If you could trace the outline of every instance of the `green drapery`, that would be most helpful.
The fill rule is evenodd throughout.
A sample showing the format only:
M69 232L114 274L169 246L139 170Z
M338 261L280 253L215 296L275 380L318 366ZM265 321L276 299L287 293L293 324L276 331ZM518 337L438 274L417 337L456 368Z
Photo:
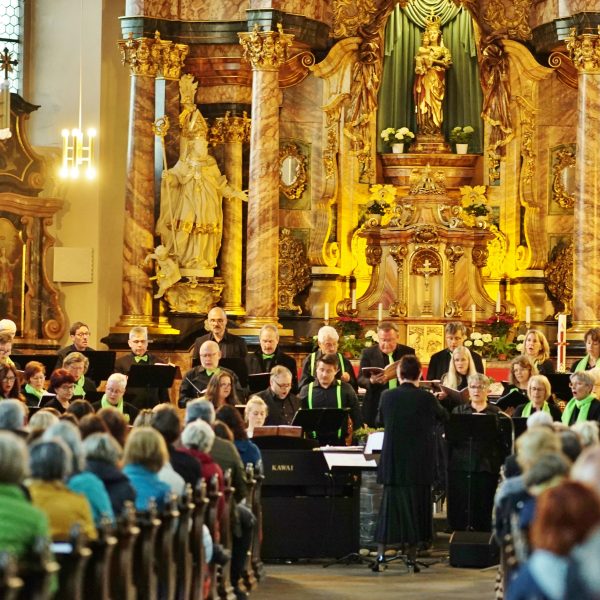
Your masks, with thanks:
M482 93L479 81L479 71L477 61L475 39L471 17L466 10L460 9L457 16L442 26L443 42L451 52L453 64L446 74L446 92L444 102L444 119L442 129L447 140L452 127L458 126L473 125L475 132L470 144L469 152L481 153L483 144L483 124L480 116L482 104ZM410 20L405 11L397 6L390 16L386 29L385 40L385 53L382 80L379 95L379 105L377 119L378 133L386 128L407 126L411 131L416 132L416 122L412 90L414 79L414 57L421 43L422 30ZM378 137L378 151L388 151L379 136Z

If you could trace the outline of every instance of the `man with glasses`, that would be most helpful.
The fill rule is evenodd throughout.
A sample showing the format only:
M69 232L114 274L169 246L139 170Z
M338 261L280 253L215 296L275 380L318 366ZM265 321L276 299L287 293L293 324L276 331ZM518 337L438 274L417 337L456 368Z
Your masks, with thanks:
M95 351L89 345L90 330L86 323L78 321L71 325L69 332L71 338L72 344L66 347L61 349L57 352L58 360L55 368L60 368L65 357L72 352L86 352Z
M222 358L246 358L247 354L247 347L245 342L242 338L227 331L227 316L223 309L219 307L214 307L208 313L207 318L207 322L209 333L196 339L192 351L192 365L196 366L200 363L199 356L200 348L205 341L210 340L217 343Z
M292 391L293 383L293 379L292 374L289 369L281 365L277 365L271 370L270 377L270 387L256 395L263 399L267 405L268 409L268 414L265 421L265 425L290 425L296 412L300 407L300 401Z
M200 365L192 368L184 376L180 387L178 404L180 408L184 408L189 400L195 399L201 397L204 393L212 376L224 371L230 375L232 383L240 395L243 396L240 384L238 378L232 371L219 366L219 362L221 357L221 353L217 341L207 340L199 347L199 353Z

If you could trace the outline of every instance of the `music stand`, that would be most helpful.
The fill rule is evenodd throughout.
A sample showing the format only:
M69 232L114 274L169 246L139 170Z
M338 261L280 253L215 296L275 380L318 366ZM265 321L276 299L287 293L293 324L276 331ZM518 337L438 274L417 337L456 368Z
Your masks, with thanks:
M553 373L546 375L551 385L551 390L558 398L567 402L574 396L570 387L570 378L573 373Z
M269 388L270 384L270 373L257 373L253 374L248 374L248 385L250 393L253 394L261 392Z
M237 357L235 358L221 358L219 361L219 366L227 369L233 372L237 377L242 388L246 388L248 385L248 368L245 359Z
M527 430L527 417L512 417L512 421L514 429L514 434L515 440Z
M144 388L170 388L173 384L175 377L177 368L173 365L152 365L136 363L131 365L128 376L127 387Z
M511 391L499 398L496 402L496 406L505 412L511 408L515 409L519 406L526 403L528 399L525 393L519 390L513 389Z
M114 369L116 353L115 351L99 351L86 351L82 353L89 359L89 367L86 376L93 380L98 386L101 381L107 380L110 375L114 373Z
M450 450L453 445L456 446L466 441L468 444L468 458L469 466L471 466L473 457L473 444L475 441L482 442L489 444L496 440L498 429L498 416L487 414L451 414L449 422L446 425L446 437ZM467 492L467 530L473 530L471 523L471 491L472 486L471 475L471 470L467 477L468 481Z
M338 431L344 428L349 410L348 408L343 409L335 408L315 408L311 409L299 409L296 413L291 424L295 426L301 426L305 435L315 435L321 444L329 442L339 442L339 438Z
M55 369L57 361L56 355L50 354L22 354L18 355L13 355L12 357L14 361L19 363L23 370L27 364L32 361L36 361L42 363L45 369L45 378L49 379L50 375Z

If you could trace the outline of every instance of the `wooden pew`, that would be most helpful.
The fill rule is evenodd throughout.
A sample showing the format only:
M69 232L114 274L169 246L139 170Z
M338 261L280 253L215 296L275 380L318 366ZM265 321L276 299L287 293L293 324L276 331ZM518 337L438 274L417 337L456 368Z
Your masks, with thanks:
M69 539L63 542L55 542L52 547L56 558L60 566L59 579L59 589L56 597L62 600L83 600L84 596L84 576L87 563L91 556L92 552L87 545L87 541L79 525L75 525L72 529Z
M113 534L113 528L112 523L109 518L104 517L98 527L98 536L97 540L91 540L89 546L91 551L91 555L87 564L84 579L85 600L110 600L111 564L112 556L114 551L117 546L117 539Z
M203 541L203 526L205 522L207 508L209 501L207 495L207 490L206 481L202 478L193 492L193 501L189 503L191 510L191 526L188 538L189 540L189 555L191 558L190 570L191 578L188 593L185 597L194 600L203 600L204 596L204 591L205 579L207 568L205 557ZM178 600L182 600L182 596L178 594ZM182 582L179 574L178 581ZM191 493L191 486L188 487Z
M135 541L133 567L134 581L137 591L137 596L138 600L157 600L157 581L155 565L155 558L156 540L157 532L161 522L157 515L157 509L155 501L150 501L148 511L138 512L136 523L139 530L139 534Z
M250 510L254 513L254 500L256 481L254 474L254 464L248 463L245 470L246 474L247 493L246 494L246 504ZM242 579L245 587L249 592L257 587L257 580L251 562L251 555L252 547L251 545L242 574ZM254 527L252 545L258 534L258 527Z
M219 523L220 541L224 548L230 551L232 550L232 530L235 506L234 505L233 493L235 489L232 485L232 474L231 469L227 469L224 474L224 504L223 513ZM224 566L219 565L216 569L217 577L217 591L218 595L221 600L237 600L230 580L230 563Z
M117 542L116 547L112 555L110 585L111 597L115 600L136 600L136 590L133 580L133 572L132 568L135 543L141 529L136 525L136 513L132 501L127 501L120 515L118 516L114 532Z
M50 544L48 539L43 537L38 537L33 544L26 556L22 558L19 574L24 581L24 585L18 597L22 600L46 600L52 597L51 589L54 578L57 577L60 567L58 563L54 558L50 549Z
M208 502L206 512L206 519L205 523L209 530L213 541L221 542L219 520L218 521L219 504L221 497L221 493L219 490L219 484L217 475L215 473L208 482L207 490ZM213 564L208 568L209 578L208 589L206 595L207 600L216 600L219 596L217 590L217 567Z
M17 600L20 592L24 586L24 582L17 574L18 570L15 558L7 552L0 552L0 600Z
M177 528L180 515L177 503L177 498L176 494L172 494L166 504L164 510L159 514L160 522L156 536L155 556L154 563L158 580L158 598L161 600L175 600L176 584L176 568L174 548L175 533Z
M261 557L262 529L263 522L262 515L262 502L261 500L262 486L264 479L262 461L253 474L255 482L253 490L253 494L251 508L256 520L256 524L251 549L251 563L253 572L257 581L261 581L265 576L265 569Z

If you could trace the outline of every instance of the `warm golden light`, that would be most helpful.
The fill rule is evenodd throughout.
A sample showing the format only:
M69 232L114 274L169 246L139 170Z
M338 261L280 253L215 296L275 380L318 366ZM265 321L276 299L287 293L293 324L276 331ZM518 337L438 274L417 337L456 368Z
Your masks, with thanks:
M62 144L62 159L59 174L61 178L79 179L82 167L86 166L84 171L86 179L91 180L96 179L97 171L93 163L93 141L97 135L96 129L92 128L88 129L85 135L87 135L87 145L84 145L84 133L79 129L75 128L70 131L64 128L61 133L63 139Z

